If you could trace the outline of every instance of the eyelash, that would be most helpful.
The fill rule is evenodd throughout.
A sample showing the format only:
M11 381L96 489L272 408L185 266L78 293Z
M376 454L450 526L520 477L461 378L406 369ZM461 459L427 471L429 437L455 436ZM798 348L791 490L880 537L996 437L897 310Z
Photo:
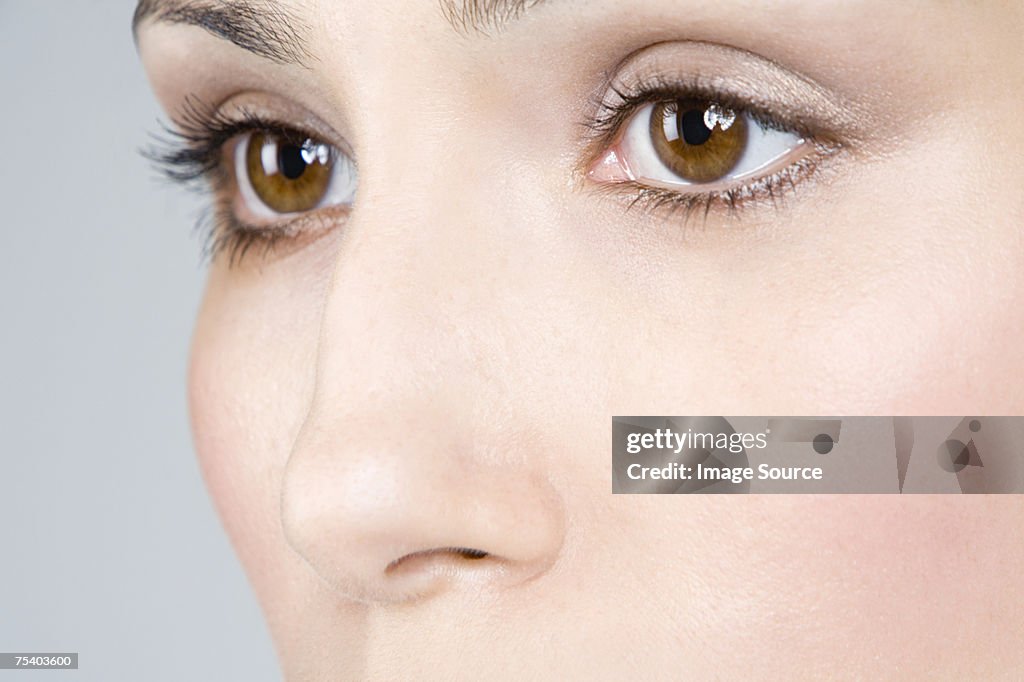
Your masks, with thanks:
M168 180L217 196L231 189L232 171L224 166L225 145L233 139L252 132L268 133L290 138L298 136L313 137L284 122L266 118L247 110L241 110L236 118L229 118L215 108L194 97L189 97L173 127L163 126L162 134L154 135L155 145L142 152ZM281 242L293 234L293 224L302 218L278 225L250 226L240 221L231 209L230 202L215 200L213 206L203 212L197 222L196 229L203 237L203 255L210 261L225 253L231 265L240 262L253 247L259 247L265 257Z
M695 83L685 85L653 76L629 87L613 83L608 88L617 100L609 103L605 94L593 103L598 113L582 123L596 152L592 158L612 144L632 115L647 104L691 98L714 102L748 116L765 128L798 133L813 146L812 153L772 175L725 190L685 192L643 185L634 181L605 184L595 189L603 194L628 195L627 210L641 207L653 212L664 211L671 215L682 212L688 224L691 214L703 212L705 219L713 206L722 206L733 216L750 203L766 199L774 205L800 182L817 171L820 161L837 153L842 147L836 140L815 134L810 125L778 119L765 108L756 107L734 95L707 84ZM143 151L143 155L154 163L164 176L175 182L221 195L231 188L232 171L224 166L225 144L247 133L260 132L289 137L318 137L281 121L266 118L244 109L233 119L195 97L189 97L173 128L164 125L164 135L155 135L156 145ZM282 224L257 227L243 224L232 211L230 202L215 199L213 206L200 217L196 228L203 236L203 254L209 261L226 252L232 265L238 262L254 247L260 247L266 256L283 240L293 235L297 218Z
M614 143L633 114L647 104L688 99L713 102L747 116L767 129L800 134L812 147L812 153L772 175L725 190L685 192L643 185L634 181L607 184L595 189L601 194L628 195L627 210L639 207L672 215L682 212L686 224L693 213L703 213L705 219L713 206L722 206L734 217L738 217L740 210L760 200L767 200L774 206L803 180L815 174L821 161L837 154L842 148L838 141L815 131L813 124L797 121L787 121L775 116L765 107L757 107L740 97L709 84L699 82L684 84L653 75L630 86L613 82L606 88L616 99L609 104L607 95L600 95L591 105L599 113L583 122L595 151L590 160L594 160Z

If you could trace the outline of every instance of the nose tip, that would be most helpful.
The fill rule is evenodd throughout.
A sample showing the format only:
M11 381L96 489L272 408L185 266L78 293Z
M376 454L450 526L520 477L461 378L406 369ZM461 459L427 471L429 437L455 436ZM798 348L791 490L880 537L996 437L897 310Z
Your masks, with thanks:
M340 451L313 448L294 451L286 469L282 494L282 520L287 541L321 576L345 597L362 602L401 602L428 598L452 590L508 588L536 578L553 564L563 543L564 527L561 499L545 478L515 463L484 462L482 458L422 451L414 455L400 446Z

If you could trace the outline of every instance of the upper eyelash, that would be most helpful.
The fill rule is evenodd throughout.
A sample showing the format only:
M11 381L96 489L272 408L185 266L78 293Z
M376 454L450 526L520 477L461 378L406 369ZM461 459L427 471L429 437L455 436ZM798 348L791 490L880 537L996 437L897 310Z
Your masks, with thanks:
M712 102L746 114L765 128L788 132L795 132L809 139L816 139L814 132L804 122L783 120L764 108L756 106L736 95L712 84L697 82L687 84L670 80L655 74L630 85L610 81L605 90L614 94L616 101L609 102L606 93L595 98L593 105L598 112L583 123L593 136L601 141L610 141L621 128L623 123L636 111L646 104L690 98Z
M188 97L173 127L163 125L163 136L155 136L156 145L142 151L143 156L151 160L164 175L174 181L188 184L207 179L220 180L221 156L224 145L236 136L253 131L265 132L289 139L311 137L292 126L276 120L263 117L248 110L240 110L237 118L227 116L215 108L194 97Z

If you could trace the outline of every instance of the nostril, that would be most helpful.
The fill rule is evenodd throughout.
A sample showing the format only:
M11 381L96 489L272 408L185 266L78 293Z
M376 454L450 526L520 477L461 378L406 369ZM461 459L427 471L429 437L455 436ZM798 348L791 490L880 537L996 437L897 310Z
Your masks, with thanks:
M445 590L446 586L475 584L482 587L514 582L519 574L516 569L516 564L503 556L472 547L456 546L443 546L430 549L406 553L388 564L381 575L382 580L376 585L378 592L372 599L382 601L399 602L426 598Z
M392 573L411 564L421 564L436 561L454 560L458 561L462 560L472 562L481 560L491 556L488 552L474 548L460 547L446 547L409 553L391 562L386 569L385 573Z

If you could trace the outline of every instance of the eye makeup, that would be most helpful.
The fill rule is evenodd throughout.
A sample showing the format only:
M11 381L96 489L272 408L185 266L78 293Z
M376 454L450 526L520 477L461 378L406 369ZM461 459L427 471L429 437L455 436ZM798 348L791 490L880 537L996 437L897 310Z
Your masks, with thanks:
M678 99L685 94L700 95L721 100L720 106L761 112L765 117L803 132L814 130L825 136L858 140L877 129L874 117L853 103L845 101L835 93L784 67L747 51L715 44L688 41L659 43L633 53L611 69L599 94L594 100L591 115L599 131L609 131L623 113L623 105L635 105L645 97L647 102L657 96Z
M628 206L690 213L699 208L705 215L718 206L737 216L738 209L765 202L775 206L825 165L853 152L870 129L865 114L814 82L749 52L709 43L671 42L649 46L627 57L612 71L583 123L592 142L582 170L590 186L601 193L625 197ZM728 126L719 125L726 111Z
M722 209L736 216L740 209L767 203L775 207L824 166L855 152L862 140L887 130L833 92L777 64L746 51L711 43L666 41L631 53L611 69L598 96L591 101L584 122L582 168L587 188L626 199L628 207L667 212ZM356 158L333 131L293 103L266 105L273 97L253 93L229 98L228 104L208 105L194 96L187 98L166 146L148 153L171 179L212 189L213 203L205 229L208 256L215 258L226 251L234 264L256 245L267 254L283 242L307 241L343 222L355 199L357 183Z
M341 144L325 141L336 136L326 131L326 125L296 111L294 106L255 106L252 96L236 98L226 105L212 106L191 95L156 146L143 152L169 180L210 193L211 209L202 215L198 229L204 234L204 254L212 260L226 253L230 265L238 264L254 246L265 257L285 242L309 241L344 220L351 207L358 175L354 159Z

